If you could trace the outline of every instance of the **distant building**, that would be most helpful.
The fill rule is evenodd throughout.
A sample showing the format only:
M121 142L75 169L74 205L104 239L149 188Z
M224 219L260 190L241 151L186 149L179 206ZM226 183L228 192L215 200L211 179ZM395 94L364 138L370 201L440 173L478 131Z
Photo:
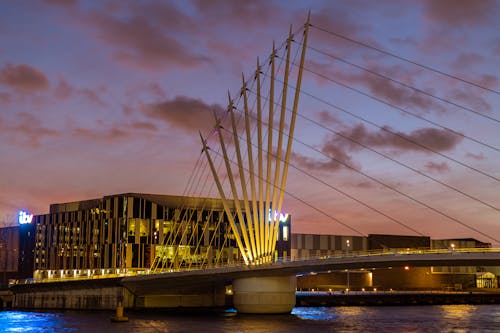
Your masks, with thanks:
M346 289L357 290L391 290L426 290L430 289L441 290L458 290L474 288L498 288L498 277L491 271L495 271L493 267L463 267L459 266L427 267L417 267L405 266L373 269L315 272L299 276L297 282L298 290L342 290ZM471 238L459 239L433 240L426 236L418 236L375 234L371 234L366 237L354 236L327 235L309 234L292 234L291 255L292 259L302 259L326 256L345 255L349 253L354 255L359 251L401 251L418 249L425 250L438 249L450 251L461 248L480 248L491 247L490 243L484 243Z
M490 270L496 271L498 268L477 266L435 266L430 268L433 274L452 274L455 276L459 275L468 276L469 280L473 280L478 288L498 288L498 281L495 275ZM459 238L457 239L446 239L432 240L431 245L432 249L446 249L452 251L458 251L462 248L491 248L491 243L482 242L473 238Z
M390 249L402 249L406 248L419 249L429 249L431 246L431 242L430 237L426 236L418 236L398 235L376 234L368 234L368 246L369 250Z
M291 238L291 258L292 260L318 257L331 255L344 254L348 251L354 252L359 251L364 251L368 250L368 241L367 237L357 236L322 235L318 234L308 234L292 233Z

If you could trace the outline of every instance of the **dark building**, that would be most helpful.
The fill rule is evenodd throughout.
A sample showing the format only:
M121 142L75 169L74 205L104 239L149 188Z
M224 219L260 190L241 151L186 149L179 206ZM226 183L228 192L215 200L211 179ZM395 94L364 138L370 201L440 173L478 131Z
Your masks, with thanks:
M394 249L410 248L415 249L430 249L431 245L430 237L424 236L393 235L379 234L368 234L368 249L371 250Z
M28 279L33 277L34 262L35 230L34 224L29 223L15 226L0 228L0 290L8 287L9 280L13 280Z

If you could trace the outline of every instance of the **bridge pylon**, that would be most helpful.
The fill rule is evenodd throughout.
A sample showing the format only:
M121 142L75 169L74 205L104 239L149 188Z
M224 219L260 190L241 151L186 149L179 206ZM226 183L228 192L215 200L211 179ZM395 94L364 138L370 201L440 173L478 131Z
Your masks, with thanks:
M219 175L212 159L215 150L211 150L200 133L201 142L227 216L243 259L248 266L268 263L274 260L279 227L279 217L283 203L294 134L296 117L299 101L310 19L309 14L304 29L300 61L297 72L291 117L286 122L287 100L289 91L290 57L293 36L291 28L286 42L286 59L283 73L281 97L275 103L275 83L278 82L275 60L277 52L274 43L270 58L270 74L268 108L267 116L262 113L261 67L258 59L255 75L256 87L256 114L257 140L252 137L251 118L247 94L249 90L244 77L240 95L243 99L244 128L245 136L240 138L232 97L228 94L229 101L226 116L230 117L232 137L223 134L222 120L215 116L215 130L220 147L221 156L224 161L224 172L229 177L230 191L226 194ZM273 131L275 131L275 104L280 108L279 113L278 137L273 142ZM234 149L237 161L232 161L226 149L230 144ZM265 122L267 125L267 153L263 148ZM231 200L236 212L236 219L230 209ZM233 173L231 164L236 164L237 176ZM256 149L257 161L255 166L254 153ZM243 157L246 143L246 158ZM283 143L287 140L286 147Z

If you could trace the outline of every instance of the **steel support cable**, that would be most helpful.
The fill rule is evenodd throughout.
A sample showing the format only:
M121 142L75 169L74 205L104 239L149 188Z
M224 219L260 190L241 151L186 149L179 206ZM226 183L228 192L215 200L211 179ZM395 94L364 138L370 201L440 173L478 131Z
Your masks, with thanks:
M478 202L495 210L500 212L500 208L493 205L471 195L459 189L440 180L429 175L398 160L394 158L389 155L376 150L367 145L360 142L338 132L328 128L320 123L308 118L308 120L316 125L337 135L341 137L357 144L368 150L393 162L416 173L437 183L449 189L457 192L468 198ZM454 158L449 158L448 156L435 151L419 143L409 139L409 141L420 146L449 159L450 160L456 162ZM389 132L399 136L400 137L405 138L407 137L390 131ZM495 180L500 181L500 179L490 175L487 175L491 178ZM475 168L471 167L473 170L477 170ZM384 127L378 127L382 129ZM468 165L463 165L468 167ZM307 94L306 92L303 93Z
M362 236L367 237L367 235L365 234L353 227L332 216L326 212L314 206L308 202L303 199L300 198L285 190L284 191L285 193L291 197L311 208L316 211L326 216L345 227L350 230ZM236 164L237 162L230 160L231 163ZM219 152L215 153L220 156ZM266 182L265 178L263 181Z
M424 236L426 235L417 230L396 219L374 207L351 195L341 190L327 182L300 168L296 166L292 163L288 163L289 166L303 174L330 188L331 189L358 203L375 212L383 216L401 226L419 235ZM299 143L309 148L314 148L309 145L294 137L293 139Z
M343 165L349 169L354 171L383 186L421 205L426 208L431 210L438 214L447 218L459 224L488 238L500 243L497 239L491 237L485 234L479 230L453 217L448 214L444 213L433 207L415 198L410 195L403 192L394 187L389 185L378 179L369 175L342 161L335 158L335 157L328 155L314 147L294 138L298 142L313 150L318 153ZM299 113L297 113L298 116L315 124L326 130L336 134L339 134L334 131L315 121L304 116ZM357 142L347 137L344 137L350 140L357 143Z
M459 81L493 93L500 95L500 91L498 91L492 88L486 87L477 83L470 81L434 68L400 56L388 51L382 49L354 39L343 35L315 25L311 24L311 27L323 32L324 32L353 43L370 49L375 50L381 53L398 59L417 66L439 74Z
M211 251L213 243L219 231L220 225L223 218L222 214L219 212L218 216L218 220L213 231L213 233L211 237L210 237L209 238L209 243L207 247L207 252L203 259L201 268L205 267L204 266L203 263L206 259L207 265L206 267L210 266L209 265L209 260L208 255L209 257L209 252ZM213 257L211 262L213 265L214 261L213 263L214 258ZM210 230L209 228L209 236L210 236ZM217 257L214 259L217 260Z
M460 161L426 146L411 139L407 136L397 133L387 128L353 113L345 109L314 95L313 94L303 90L301 90L302 93L320 102L333 108L343 112L357 119L367 123L373 126L378 128L383 131L391 134L398 137L419 147L434 153L446 159L454 162L468 169L472 170L489 178L496 181L500 181L500 179L494 176Z
M407 88L436 99L440 101L454 106L477 115L495 122L500 123L500 120L465 106L435 95L406 83L392 78L386 75L382 74L370 69L354 63L334 55L311 46L307 46L307 48L321 54L364 71Z
M203 168L203 164L199 164L199 161L202 160L202 152L201 152L190 175L188 182L183 192L183 196L193 193L199 189L202 176L196 177L196 175L199 171L197 170L200 168ZM186 207L186 201L188 200L184 200L181 206L177 208L182 213L183 209L186 212L180 218L180 223L176 220L172 220L173 224L173 228L175 228L175 234L172 230L169 237L165 237L162 245L164 248L168 246L173 246L178 235L179 229L181 228L188 213L188 209ZM202 188L200 192L200 196L207 183L210 174L206 172L205 178ZM156 257L153 261L152 270L154 271L158 268L159 262L157 262L155 266ZM207 171L208 169L208 162L204 162L204 170ZM193 190L194 183L194 179L197 179L196 185ZM178 251L177 249L174 254L174 260L177 255ZM213 188L213 183L209 190L209 194ZM222 167L222 161L219 165L218 170ZM177 223L180 226L176 226ZM161 268L164 268L163 264ZM172 261L171 265L174 263ZM200 165L198 169L198 165Z
M341 82L331 78L323 74L319 73L307 68L303 68L310 73L321 77L324 79L360 94L364 96L386 105L392 108L409 115L440 128L441 128L453 134L471 141L496 151L500 153L500 148L495 147L480 140L473 138L462 133L456 131L438 123L421 116L408 110L386 101L373 95L367 93L361 90L345 84Z

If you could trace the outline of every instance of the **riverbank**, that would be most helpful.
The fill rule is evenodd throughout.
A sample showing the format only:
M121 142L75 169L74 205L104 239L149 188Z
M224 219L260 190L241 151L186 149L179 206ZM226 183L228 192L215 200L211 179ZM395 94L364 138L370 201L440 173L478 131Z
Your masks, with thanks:
M476 292L442 292L438 291L426 292L398 292L392 291L390 292L358 292L340 293L318 292L297 292L296 301L296 306L312 307L325 306L391 306L414 305L439 305L462 304L469 304L473 305L480 304L500 304L500 293Z

